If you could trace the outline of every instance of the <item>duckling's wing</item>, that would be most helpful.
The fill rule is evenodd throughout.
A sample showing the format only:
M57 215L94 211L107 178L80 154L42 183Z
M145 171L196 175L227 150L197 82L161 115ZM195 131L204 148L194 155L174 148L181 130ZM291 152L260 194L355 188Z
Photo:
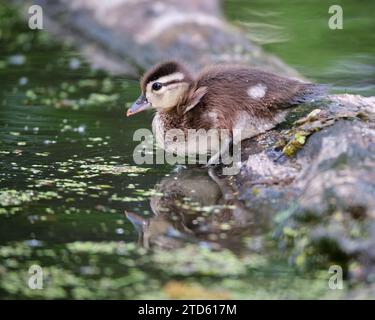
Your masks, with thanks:
M227 106L231 109L239 109L244 108L250 112L272 112L272 110L281 109L300 103L310 101L324 95L327 89L327 86L302 82L296 79L288 78L244 66L223 66L221 67L212 67L205 70L198 78L197 85L208 87L207 92L204 97L206 103L221 106Z
M208 89L208 88L204 86L202 87L194 88L189 94L186 101L186 106L185 104L183 113L186 113L197 105L198 105L201 100L206 93L207 93Z

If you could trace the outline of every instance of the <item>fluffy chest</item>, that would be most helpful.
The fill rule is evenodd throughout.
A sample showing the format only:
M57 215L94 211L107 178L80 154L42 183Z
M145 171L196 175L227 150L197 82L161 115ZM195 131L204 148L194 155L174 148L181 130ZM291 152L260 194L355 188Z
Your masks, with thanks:
M186 125L188 121L186 117L179 122L168 119L165 115L158 113L155 114L152 124L152 128L157 144L168 152L174 152L181 156L200 154L211 154L219 151L220 145L220 131L211 130L206 130L200 126L195 127L191 125L187 127Z
M158 113L156 113L153 119L152 124L152 128L153 134L155 138L157 143L160 147L164 148L164 137L165 131L166 131L164 122L160 116L160 114Z

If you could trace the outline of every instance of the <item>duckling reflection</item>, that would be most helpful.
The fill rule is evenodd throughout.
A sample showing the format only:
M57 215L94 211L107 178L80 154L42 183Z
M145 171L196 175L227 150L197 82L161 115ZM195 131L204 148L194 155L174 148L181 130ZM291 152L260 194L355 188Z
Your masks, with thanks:
M149 219L133 212L125 211L125 215L138 232L140 245L147 248L155 246L165 248L173 248L180 247L189 242L216 249L227 247L233 250L241 249L244 236L250 236L263 231L267 224L265 219L257 218L243 206L241 202L236 200L230 185L219 177L214 168L210 168L208 172L203 169L196 168L187 170L182 170L161 180L155 188L158 195L150 197L150 206L154 216Z

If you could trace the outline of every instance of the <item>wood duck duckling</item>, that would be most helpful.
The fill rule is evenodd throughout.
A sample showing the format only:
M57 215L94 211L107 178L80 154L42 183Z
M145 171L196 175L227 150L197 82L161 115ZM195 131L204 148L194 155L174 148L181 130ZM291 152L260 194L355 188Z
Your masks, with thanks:
M175 61L169 61L158 64L145 73L140 82L142 94L127 112L127 117L150 108L156 110L152 125L154 135L158 144L168 152L168 145L164 139L165 132L170 129L181 129L186 135L189 129L201 130L225 129L231 132L235 130L240 131L242 140L252 137L271 129L284 120L289 108L294 105L311 100L322 94L322 86L280 76L241 65L216 65L207 67L194 78L184 65ZM209 164L217 160L222 152L217 141L208 146L207 152L214 156L210 159ZM191 150L197 151L196 145L187 151L188 155Z

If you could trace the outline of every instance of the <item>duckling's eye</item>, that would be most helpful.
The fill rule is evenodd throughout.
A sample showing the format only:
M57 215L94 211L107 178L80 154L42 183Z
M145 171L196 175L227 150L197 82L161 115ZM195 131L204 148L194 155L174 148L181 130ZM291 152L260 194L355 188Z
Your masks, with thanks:
M162 88L162 84L159 82L155 82L154 84L153 82L152 89L152 90L157 91L161 89Z

